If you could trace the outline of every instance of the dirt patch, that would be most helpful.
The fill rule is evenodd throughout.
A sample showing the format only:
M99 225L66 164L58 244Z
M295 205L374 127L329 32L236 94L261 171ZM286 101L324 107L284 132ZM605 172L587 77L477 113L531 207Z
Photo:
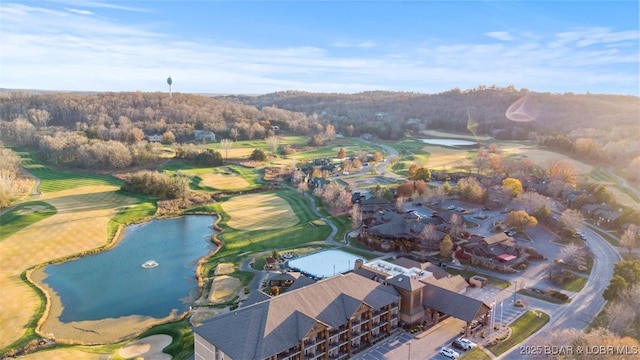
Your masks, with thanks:
M236 196L221 204L223 209L229 216L230 220L226 223L230 227L241 230L265 230L285 228L295 225L300 221L293 210L285 200L273 194L254 194L250 195Z
M233 273L235 270L234 265L231 263L221 263L216 266L214 273L216 276L221 275L227 275Z
M209 297L209 301L215 304L224 303L233 299L243 289L242 284L240 280L236 278L224 275L222 276L218 276L213 280Z
M119 355L125 358L136 358L160 360L166 359L170 360L171 356L161 351L172 342L172 337L168 335L154 335L134 341L125 346L118 351Z

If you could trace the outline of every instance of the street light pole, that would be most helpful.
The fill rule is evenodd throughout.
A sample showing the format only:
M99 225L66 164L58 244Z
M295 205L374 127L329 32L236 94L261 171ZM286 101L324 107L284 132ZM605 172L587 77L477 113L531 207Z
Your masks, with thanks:
M411 341L407 342L408 348L408 360L411 360L411 342L409 342Z

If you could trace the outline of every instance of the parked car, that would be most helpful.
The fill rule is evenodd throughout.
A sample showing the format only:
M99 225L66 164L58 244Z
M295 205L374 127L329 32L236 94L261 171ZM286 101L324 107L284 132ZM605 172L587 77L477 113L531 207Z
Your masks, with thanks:
M450 359L456 359L459 357L459 353L458 353L452 349L445 347L443 347L440 351L439 353L444 356Z
M457 208L453 205L451 205L446 208L449 210L453 210Z
M464 338L459 338L458 341L460 341L462 343L467 345L467 349L471 349L476 347L477 345L477 344L468 339Z
M469 349L469 347L458 339L457 339L453 341L452 344L453 347L461 350L465 350L465 351Z

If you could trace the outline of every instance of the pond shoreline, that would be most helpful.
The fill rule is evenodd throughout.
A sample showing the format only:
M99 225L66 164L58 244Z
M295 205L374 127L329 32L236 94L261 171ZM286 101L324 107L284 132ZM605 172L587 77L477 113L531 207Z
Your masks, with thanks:
M44 304L44 309L36 322L34 330L36 334L44 338L52 339L59 343L85 345L99 345L115 343L132 338L156 326L184 319L189 313L188 309L182 312L175 309L166 317L158 318L150 316L134 315L96 320L65 322L60 321L59 318L64 308L59 294L44 281L48 276L45 272L45 268L50 265L58 264L103 252L112 249L124 239L126 227L151 221L178 218L185 216L200 216L204 215L214 217L213 228L220 233L222 229L217 225L221 218L219 214L203 213L184 214L140 219L126 224L120 224L114 235L108 243L101 247L93 249L61 259L56 259L38 265L25 271L25 281L39 289L42 294L39 295ZM201 271L206 261L218 252L223 243L214 231L209 240L216 245L214 249L199 259L196 267L194 276L197 280L198 298L203 290L203 283ZM127 329L126 334L123 333L123 329Z

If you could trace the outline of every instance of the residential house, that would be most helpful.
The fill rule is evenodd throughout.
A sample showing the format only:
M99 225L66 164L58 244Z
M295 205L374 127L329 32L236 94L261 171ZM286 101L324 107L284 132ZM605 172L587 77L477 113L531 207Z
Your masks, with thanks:
M471 236L470 243L465 246L465 253L471 256L472 262L480 264L486 267L493 268L503 271L512 271L514 267L525 262L529 259L529 255L524 248L517 245L515 239L503 233L499 233L488 237Z
M162 142L163 138L163 136L159 134L155 134L147 136L147 140L151 143L157 143Z
M194 130L193 134L196 141L197 142L205 142L216 141L216 135L212 131L202 130Z

